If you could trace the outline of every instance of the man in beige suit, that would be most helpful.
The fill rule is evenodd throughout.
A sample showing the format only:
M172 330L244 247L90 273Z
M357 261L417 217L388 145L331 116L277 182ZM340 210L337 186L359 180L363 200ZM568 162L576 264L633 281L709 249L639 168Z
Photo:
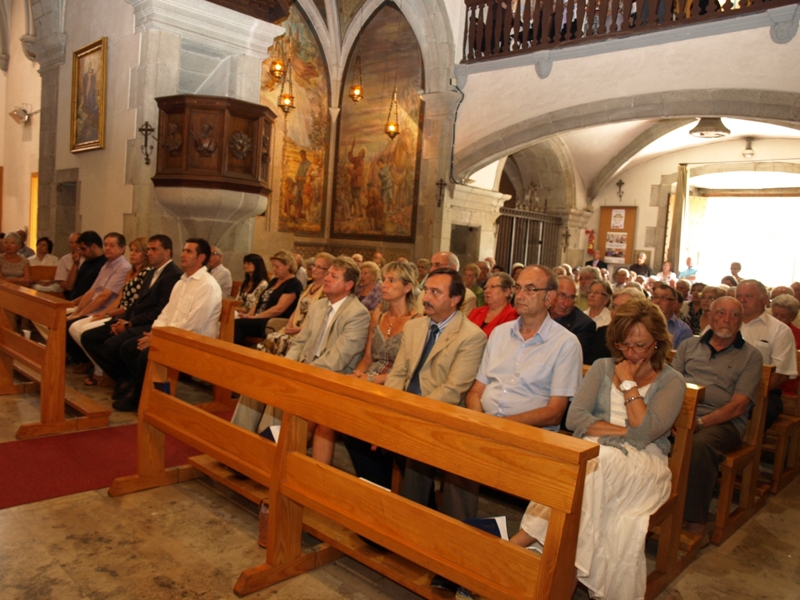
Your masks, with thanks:
M423 289L423 305L426 318L411 320L405 325L402 342L392 369L386 381L386 386L451 404L464 406L464 396L471 387L480 364L487 336L459 311L464 297L465 285L456 270L444 268L430 274ZM440 508L443 513L461 520L475 517L477 512L478 484L450 473L443 473L443 500ZM433 467L408 459L401 494L405 497L427 506L433 482Z
M340 256L333 261L324 280L323 289L326 298L313 303L309 309L304 325L293 341L286 355L288 359L344 374L350 374L363 355L369 330L370 314L354 294L360 275L360 269L350 257ZM262 421L265 405L259 402L242 397L238 403L232 422L249 430L260 431L270 424Z

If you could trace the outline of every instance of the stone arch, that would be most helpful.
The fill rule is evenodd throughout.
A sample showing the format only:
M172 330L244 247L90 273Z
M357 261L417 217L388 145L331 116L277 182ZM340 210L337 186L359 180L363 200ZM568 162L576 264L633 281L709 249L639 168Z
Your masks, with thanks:
M423 57L424 84L426 93L439 92L448 90L448 83L454 67L455 43L447 16L447 11L443 0L376 0L366 0L354 17L342 41L341 48L341 60L337 62L338 71L335 77L341 81L346 65L346 60L355 44L361 25L386 4L394 4L404 16L415 35Z
M800 174L800 164L769 161L763 162L732 163L716 163L690 167L690 178L696 176L714 173L741 172L774 172L795 173Z
M574 129L641 119L691 117L734 117L783 124L800 124L800 94L768 90L740 89L714 89L710 90L676 90L667 95L660 92L597 101L562 109L527 119L486 136L463 150L456 152L454 171L458 180L462 180L479 168L549 137Z
M528 187L531 183L535 184L540 202L547 200L548 208L574 208L576 204L576 190L573 163L567 147L558 137L552 137L520 151L512 155L514 165L517 172L516 177L512 179L518 194L527 193Z

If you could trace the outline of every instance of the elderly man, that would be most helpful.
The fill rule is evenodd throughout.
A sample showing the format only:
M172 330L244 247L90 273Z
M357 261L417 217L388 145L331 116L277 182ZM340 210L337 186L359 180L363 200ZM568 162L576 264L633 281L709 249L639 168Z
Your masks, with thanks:
M709 507L716 482L719 464L724 460L725 454L737 448L747 428L747 413L757 395L761 378L762 359L758 350L746 342L740 333L743 311L743 307L735 298L723 297L712 302L709 319L710 329L702 337L688 339L678 350L671 366L684 375L686 382L705 387L705 401L697 406L695 431L684 516L690 531L704 536L703 545L709 544L706 529Z
M598 268L590 266L585 266L580 269L578 276L578 282L579 286L578 295L576 301L576 306L582 311L589 309L588 300L588 295L593 283L602 281L602 275Z
M354 293L360 278L360 270L356 262L346 256L339 256L331 264L324 279L322 291L325 297L311 304L302 328L292 341L286 358L342 374L350 374L363 355L369 329L370 314ZM265 406L259 402L243 398L238 403L232 422L247 429L255 431L263 429L261 422ZM331 434L328 450L332 452L333 438ZM321 443L315 451L323 451Z
M16 232L20 238L21 242L21 248L17 253L26 258L30 258L35 255L35 251L26 245L27 237L27 231L21 229Z
M765 308L768 302L768 296L765 286L756 280L742 280L736 288L736 297L742 305L742 322L741 333L745 340L761 352L764 364L776 365L770 381L765 429L768 429L783 410L783 403L781 397L781 388L787 380L797 378L797 366L794 339L790 328L765 312Z
M686 279L691 282L693 282L696 280L697 270L693 265L693 261L692 257L686 257L686 269L682 270L678 275L678 279Z
M148 239L147 256L151 269L145 276L138 297L122 316L96 328L85 331L81 337L81 343L89 356L116 384L113 400L120 400L130 391L132 384L129 374L120 354L120 350L123 344L132 340L137 340L150 330L153 323L168 304L173 288L183 274L181 268L172 261L172 241L167 235L157 234Z
M150 332L144 332L140 337L128 340L121 345L119 350L121 358L128 370L129 390L111 405L117 410L133 412L137 410L144 380L152 335L152 330L161 327L174 327L210 337L217 337L222 303L222 292L215 278L209 274L206 266L212 251L207 241L201 238L189 238L184 245L181 255L181 267L184 272L172 289L169 301L153 323Z
M571 276L558 276L557 281L557 292L554 300L549 306L549 314L552 319L577 337L584 355L588 353L589 348L596 331L596 322L576 307L576 286Z
M464 405L464 396L473 383L487 340L486 335L459 310L465 291L464 283L457 271L447 268L439 268L430 274L423 290L424 318L410 320L404 327L402 340L394 365L385 382L385 386L453 405ZM478 484L451 473L444 473L441 511L461 521L477 515ZM432 491L434 468L409 458L406 462L406 469L401 491L402 496L427 506Z
M69 234L68 240L69 252L61 257L58 262L54 279L55 283L59 285L65 294L71 291L74 284L74 277L72 282L69 282L69 278L73 265L77 263L79 268L84 259L83 258L78 241L80 234L76 232ZM77 276L77 267L75 273Z
M664 283L656 283L654 287L652 302L657 305L663 314L667 322L667 328L672 338L673 348L677 349L685 340L691 338L693 334L691 328L683 321L679 317L677 313L682 305L682 301L675 289Z
M85 293L78 302L76 309L67 318L68 333L66 349L73 363L88 365L88 358L80 345L80 339L83 332L94 323L88 317L103 313L120 293L131 266L124 256L126 245L125 237L119 233L113 232L106 235L103 241L103 250L106 261L102 266L90 290Z
M595 267L599 269L607 269L608 267L607 263L602 260L602 253L598 250L593 251L593 259L585 263L585 266L590 266Z
M418 281L421 289L423 283L427 277L429 273L431 266L431 261L425 258L420 258L422 259L418 259L416 263L418 272Z
M479 265L473 263L465 266L464 271L464 281L466 288L474 293L476 297L476 307L484 306L486 303L484 296L484 288L479 284L480 269Z
M615 291L624 288L626 284L630 282L630 272L624 268L620 268L615 272L614 277L615 282L612 286Z
M547 309L556 303L561 283L547 267L531 266L521 271L516 286L515 307L519 315L519 319L498 326L489 338L476 379L467 396L467 408L535 426L557 431L568 406L569 398L573 396L582 378L582 352L577 337L551 319Z
M637 260L635 264L629 266L629 271L632 273L643 277L648 278L652 275L651 267L645 263L647 257L645 253L643 251L637 255Z
M459 271L460 265L458 257L453 253L444 251L435 253L431 259L431 265L429 277L437 270L448 269ZM460 310L467 316L477 305L477 297L471 290L466 288L463 296ZM424 313L423 294L419 294L417 312Z
M208 271L218 283L224 297L230 297L232 288L232 277L230 272L223 264L223 255L220 249L215 246L211 246L211 256L209 257L207 265Z
M478 283L481 287L485 287L487 281L489 276L490 270L489 264L485 261L478 261L477 265L479 269Z

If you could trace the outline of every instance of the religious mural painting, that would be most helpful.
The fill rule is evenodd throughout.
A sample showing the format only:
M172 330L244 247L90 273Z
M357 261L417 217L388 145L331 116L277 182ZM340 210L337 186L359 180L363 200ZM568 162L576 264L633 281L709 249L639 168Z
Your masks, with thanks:
M324 227L327 151L329 144L330 118L328 110L329 102L329 86L328 71L319 43L296 3L292 8L289 16L281 25L286 28L286 34L279 38L291 63L293 88L296 109L285 115L279 109L276 129L283 131L280 182L273 182L273 197L279 200L278 230L313 235L322 235ZM278 53L278 40L271 49L270 57L262 63L261 90L261 104L276 106L282 85L270 76L269 69L273 59Z
M414 34L401 12L386 4L370 21L362 32L351 54L345 79L339 127L332 220L332 236L342 238L378 239L405 242L413 241L421 143L422 103L420 96L423 85L422 57ZM356 58L360 52L364 91L364 99L355 105L347 96ZM383 132L395 85L398 97L399 134L392 140Z
M345 34L353 19L366 0L338 0L339 17L341 37L344 38Z

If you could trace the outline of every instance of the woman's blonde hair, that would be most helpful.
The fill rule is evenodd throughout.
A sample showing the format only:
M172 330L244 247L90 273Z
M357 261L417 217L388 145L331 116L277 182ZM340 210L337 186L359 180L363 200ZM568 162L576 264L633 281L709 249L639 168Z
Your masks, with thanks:
M136 247L139 251L143 253L144 257L144 261L141 267L141 272L149 267L149 259L147 253L148 239L145 237L138 237L130 242L129 247ZM130 272L131 275L135 274L136 270L132 264Z
M416 265L408 262L404 262L392 261L382 268L382 274L384 279L388 273L395 273L404 285L410 285L411 289L406 295L406 306L408 311L413 311L416 307L419 292L418 283L418 271ZM383 302L383 308L388 310L388 303ZM362 263L362 267L366 263Z
M286 250L278 250L274 255L270 257L270 260L276 260L282 263L287 266L292 274L296 273L298 267L292 253Z
M621 362L624 358L623 352L616 347L616 343L623 343L635 325L641 323L655 340L655 348L650 360L652 368L657 372L662 370L669 352L672 347L672 342L663 313L657 306L648 300L638 299L632 299L617 308L616 313L608 327L607 334L607 346L616 362Z

